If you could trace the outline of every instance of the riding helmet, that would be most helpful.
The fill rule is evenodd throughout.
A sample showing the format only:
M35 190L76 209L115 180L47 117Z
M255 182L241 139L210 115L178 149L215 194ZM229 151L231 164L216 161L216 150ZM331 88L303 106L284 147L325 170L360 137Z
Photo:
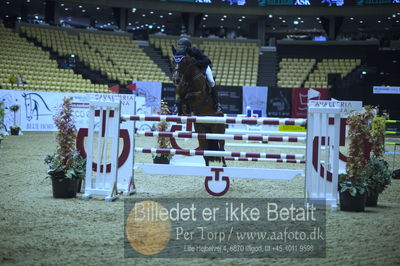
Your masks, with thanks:
M192 46L191 42L188 38L184 37L183 37L179 39L177 45L179 48L180 49L185 49L185 50L191 47Z

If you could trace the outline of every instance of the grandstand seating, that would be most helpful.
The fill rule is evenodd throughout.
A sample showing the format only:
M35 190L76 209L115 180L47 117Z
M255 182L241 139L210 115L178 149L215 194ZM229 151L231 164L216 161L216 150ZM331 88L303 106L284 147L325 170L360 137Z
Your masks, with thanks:
M323 88L329 88L328 81L328 73L339 73L342 79L345 77L357 67L361 64L361 59L352 59L322 59L322 61L317 63L316 69L310 74L307 81L305 82L304 87Z
M198 47L205 52L212 62L213 66L213 73L216 78L216 82L218 85L229 86L256 86L258 72L259 48L257 41L249 41L245 42L229 40L216 40L196 38L192 38L193 45ZM155 36L151 36L149 40L152 45L156 48L161 49L162 55L169 58L172 58L172 53L171 46L176 44L178 37L164 36L166 37Z
M316 62L316 59L308 58L282 58L279 64L279 72L277 73L278 87L293 87L297 88L302 86L308 75L312 70Z
M306 58L282 58L279 64L279 71L277 75L278 79L278 87L293 87L320 88L328 88L328 73L339 73L342 79L348 75L352 71L361 64L361 59L323 59L319 62L316 62L316 59Z
M99 71L110 80L116 80L121 84L126 85L129 81L136 80L170 82L169 78L157 66L138 46L128 35L105 34L97 33L80 33L76 35L64 29L55 29L35 27L21 27L21 30L31 37L35 38L44 46L52 49L57 52L59 56L65 56L68 54L76 54L85 65L94 70Z
M24 39L9 29L5 28L3 24L0 24L0 34L1 38L0 47L0 71L1 87L6 89L10 88L15 89L62 91L85 92L108 92L108 85L92 84L89 80L85 79L80 75L76 74L70 69L59 69L56 61L51 59L49 52L45 51ZM12 74L23 76L27 83L22 85L10 84L9 79Z

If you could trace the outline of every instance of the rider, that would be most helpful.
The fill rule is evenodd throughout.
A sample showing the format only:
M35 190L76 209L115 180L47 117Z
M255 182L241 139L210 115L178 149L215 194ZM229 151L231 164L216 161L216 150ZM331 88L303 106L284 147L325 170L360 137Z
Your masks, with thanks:
M188 38L184 37L183 37L178 40L178 41L177 45L179 49L183 49L185 52L196 60L196 64L206 76L208 82L211 88L211 95L215 103L215 108L216 112L218 112L222 113L222 109L218 99L218 95L216 90L215 87L215 83L212 72L210 67L211 63L210 59L199 49L196 47L192 46L191 42Z

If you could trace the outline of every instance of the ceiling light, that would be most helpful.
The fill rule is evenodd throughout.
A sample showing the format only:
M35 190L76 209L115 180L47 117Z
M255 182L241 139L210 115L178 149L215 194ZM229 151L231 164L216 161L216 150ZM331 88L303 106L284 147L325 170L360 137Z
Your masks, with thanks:
M223 14L223 18L226 18L228 16L224 15Z
M304 23L303 19L301 22L302 23Z
M243 21L241 20L243 19L238 19L239 22Z
M392 17L395 18L396 16L396 14L393 14Z
M316 20L320 20L319 16L318 18L317 16Z
M208 14L203 15L206 17L208 17Z
M286 20L282 20L283 23L286 23Z
M82 5L79 5L79 8L82 8Z
M131 24L133 23L128 23L129 26L133 25Z
M350 17L350 20L354 20L354 18L352 17Z
M154 12L152 11L150 11L150 14L154 14Z
M221 18L221 21L224 21L224 18Z
M381 23L381 21L379 20L376 22Z
M269 18L273 18L273 15L271 14L268 15Z
M220 24L220 28L223 28L222 24L221 26Z
M293 22L294 25L298 25L300 23L296 20L294 21Z
M168 15L172 15L171 11L170 13L169 11Z
M87 11L83 9L82 11L83 13Z
M160 14L160 18L163 18L165 16L161 15Z
M11 3L8 1L5 3L8 5Z
M359 23L363 23L362 19Z
M100 10L100 7L96 7L97 10Z
M204 28L207 26L204 24L201 26Z
M136 8L132 8L132 13L135 13L136 12Z
M243 16L242 15L242 19L245 19L247 17Z
M30 3L30 0L26 0L27 3Z
M68 11L70 9L66 8L65 7L65 11Z
M237 25L237 29L240 29L242 27L238 26Z
M147 14L142 14L142 17L145 17L146 15Z
M282 17L279 17L280 20L282 20Z
M298 20L301 20L301 17L298 17Z
M61 3L60 6L63 7L64 5L64 3Z

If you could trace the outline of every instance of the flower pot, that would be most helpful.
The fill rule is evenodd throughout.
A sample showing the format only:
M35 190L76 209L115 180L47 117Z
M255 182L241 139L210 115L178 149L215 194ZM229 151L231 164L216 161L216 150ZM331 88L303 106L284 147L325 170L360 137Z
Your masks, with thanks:
M377 203L379 195L378 193L373 193L375 194L368 194L366 201L366 206L371 207L376 207L377 205Z
M153 163L158 164L169 164L170 161L169 158L161 156L158 156L153 158Z
M77 193L81 193L82 183L82 179L77 179Z
M19 133L20 129L11 128L10 131L11 135L19 135Z
M76 197L77 191L77 179L73 179L65 178L60 179L52 178L53 196L55 198L72 198Z
M340 192L339 196L340 200L340 209L343 211L351 211L360 212L365 210L365 206L367 195L367 193L361 194L357 193L354 197L347 191L343 192Z

